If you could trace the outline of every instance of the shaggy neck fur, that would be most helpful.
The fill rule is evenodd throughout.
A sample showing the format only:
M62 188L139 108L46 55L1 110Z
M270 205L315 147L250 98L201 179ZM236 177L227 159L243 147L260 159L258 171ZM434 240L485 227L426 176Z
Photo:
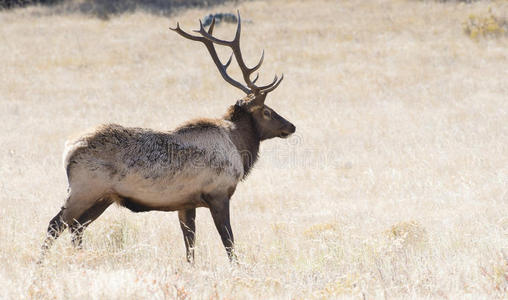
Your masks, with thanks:
M247 175L258 158L259 147L261 139L254 120L251 114L238 105L233 105L228 110L223 119L230 121L235 125L231 132L231 138L236 147L241 155L244 169L244 179Z

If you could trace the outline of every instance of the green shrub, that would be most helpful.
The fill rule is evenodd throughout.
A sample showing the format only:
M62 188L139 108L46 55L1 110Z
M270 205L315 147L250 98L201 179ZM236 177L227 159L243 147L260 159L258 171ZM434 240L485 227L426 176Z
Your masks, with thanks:
M487 15L477 15L473 14L469 15L468 19L463 23L464 32L471 38L475 40L481 37L499 37L508 34L508 20L497 17L493 14L491 9L489 8Z

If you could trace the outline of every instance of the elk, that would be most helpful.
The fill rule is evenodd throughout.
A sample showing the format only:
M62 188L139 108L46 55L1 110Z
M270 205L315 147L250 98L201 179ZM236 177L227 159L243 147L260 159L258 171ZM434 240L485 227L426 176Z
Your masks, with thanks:
M192 35L182 30L178 22L172 30L187 39L203 43L224 80L247 94L230 107L221 119L200 119L189 122L171 131L166 132L140 128L129 128L114 124L100 126L95 131L65 144L64 161L69 186L67 199L59 212L49 223L43 247L43 255L63 231L69 227L73 246L81 248L83 231L114 202L134 212L159 211L177 211L184 239L187 261L194 262L195 228L196 207L208 207L230 260L235 259L233 234L230 223L230 200L238 183L246 177L256 161L261 141L277 137L285 138L295 132L295 126L265 104L266 95L279 86L283 78L275 78L270 84L259 86L255 84L258 76L251 81L251 76L263 63L264 51L259 62L252 68L247 67L242 57L240 45L241 21L239 11L236 34L232 41L221 40L213 36L214 20L207 31L200 21L199 35ZM239 82L228 75L227 70L234 55L246 84ZM225 65L220 61L214 44L230 47L233 52Z

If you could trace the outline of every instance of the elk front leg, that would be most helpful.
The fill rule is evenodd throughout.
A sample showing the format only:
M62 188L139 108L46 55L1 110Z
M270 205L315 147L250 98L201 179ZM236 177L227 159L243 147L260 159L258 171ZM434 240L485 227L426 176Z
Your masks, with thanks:
M221 200L215 199L209 202L210 210L216 227L221 237L222 242L227 252L228 258L232 261L236 260L236 256L234 253L234 240L233 233L231 227L230 221L229 204L229 198Z
M189 263L194 263L194 256L195 234L195 221L196 209L194 208L192 209L182 210L178 211L178 215L186 249L186 258Z

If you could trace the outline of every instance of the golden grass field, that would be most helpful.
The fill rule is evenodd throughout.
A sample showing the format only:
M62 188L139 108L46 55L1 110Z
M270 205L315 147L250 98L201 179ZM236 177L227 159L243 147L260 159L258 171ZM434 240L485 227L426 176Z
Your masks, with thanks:
M0 12L0 278L2 299L184 299L435 298L466 299L508 298L508 36L473 39L463 32L463 24L470 15L484 15L490 10L499 17L508 16L508 1L483 1L472 3L391 0L341 1L302 1L284 0L241 2L205 9L183 10L168 17L137 11L103 20L77 12L63 13L54 8L34 7ZM240 264L230 266L208 210L198 208L196 266L188 266L176 213L153 212L136 214L114 205L85 231L84 250L73 250L67 232L57 241L43 264L36 264L48 222L57 213L65 198L67 184L61 156L65 140L106 122L168 130L194 117L218 117L243 94L223 81L202 44L188 41L167 29L179 20L184 30L197 29L198 19L212 12L234 12L238 7L244 20L242 46L247 63L255 64L263 48L266 53L260 81L269 82L275 73L285 73L285 80L266 103L295 124L298 131L290 140L273 139L262 143L260 160L246 181L240 184L232 200L232 222ZM220 38L233 37L235 24L222 24L215 29Z

